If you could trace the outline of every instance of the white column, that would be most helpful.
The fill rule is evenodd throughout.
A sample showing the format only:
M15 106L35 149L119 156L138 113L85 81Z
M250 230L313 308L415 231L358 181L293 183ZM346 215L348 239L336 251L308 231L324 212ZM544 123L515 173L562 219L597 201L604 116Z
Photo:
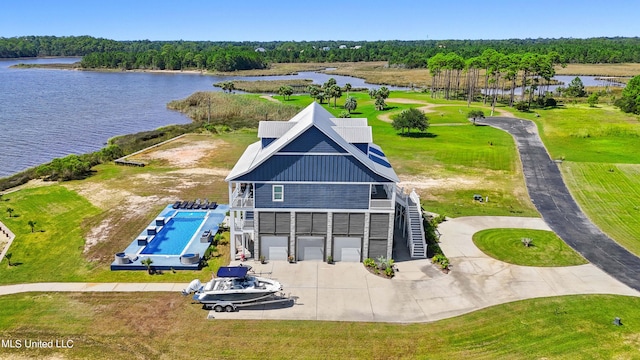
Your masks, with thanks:
M369 239L370 227L370 213L365 213L364 224L364 228L363 239L361 259L365 259L368 258Z
M394 219L393 214L389 214L389 226L388 230L387 247L387 259L391 259L392 257L393 244L394 226Z
M327 215L327 228L326 241L325 258L325 262L327 257L328 256L332 254L332 212L328 212Z
M260 246L259 227L259 213L254 211L254 227L253 225L254 242L253 255L254 261L259 261L260 259L260 255L259 250Z
M294 257L297 261L296 244L296 238L295 227L296 213L292 211L290 214L290 228L289 249L289 255Z

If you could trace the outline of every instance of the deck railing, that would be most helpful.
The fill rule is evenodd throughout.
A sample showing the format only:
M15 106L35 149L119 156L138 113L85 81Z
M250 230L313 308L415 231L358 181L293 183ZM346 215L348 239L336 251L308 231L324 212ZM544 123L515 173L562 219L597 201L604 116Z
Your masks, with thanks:
M237 187L232 194L232 202L231 207L243 207L254 208L254 202L253 193L247 188L242 193L240 187Z

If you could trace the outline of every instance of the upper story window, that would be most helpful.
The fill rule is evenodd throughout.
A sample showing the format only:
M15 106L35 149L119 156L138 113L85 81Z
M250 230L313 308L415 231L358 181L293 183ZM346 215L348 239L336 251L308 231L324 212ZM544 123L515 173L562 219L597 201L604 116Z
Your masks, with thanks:
M284 201L284 186L282 185L273 185L272 188L272 201L277 201L281 202Z

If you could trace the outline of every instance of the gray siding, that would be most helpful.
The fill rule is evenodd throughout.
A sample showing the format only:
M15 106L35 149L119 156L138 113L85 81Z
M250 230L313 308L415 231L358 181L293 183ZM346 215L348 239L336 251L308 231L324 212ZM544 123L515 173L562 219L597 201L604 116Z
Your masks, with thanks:
M311 154L303 155L285 155L276 153L255 169L247 174L238 177L235 181L303 181L338 182L390 182L389 180L375 173L361 163L357 159L350 155L315 155Z
M386 240L376 239L370 239L369 244L369 250L368 257L372 259L376 259L380 257L381 256L385 258L386 258L387 250L387 242Z
M349 237L353 236L357 236L361 237L364 233L364 221L365 215L362 213L333 213L333 235L338 236L345 236Z
M388 239L389 222L389 218L390 214L370 214L370 223L369 232L370 230L369 239ZM385 244L385 250L386 246ZM386 254L386 249L385 253Z
M290 225L291 221L289 212L276 213L272 212L258 212L259 231L260 235L290 235Z
M327 213L307 213L299 212L295 214L296 216L296 235L322 236L326 235L327 231Z
M324 184L320 183L316 184L291 184L283 183L284 187L284 201L278 202L272 201L272 184L256 184L255 189L255 204L256 208L295 208L330 209L368 209L369 205L370 190L368 184Z

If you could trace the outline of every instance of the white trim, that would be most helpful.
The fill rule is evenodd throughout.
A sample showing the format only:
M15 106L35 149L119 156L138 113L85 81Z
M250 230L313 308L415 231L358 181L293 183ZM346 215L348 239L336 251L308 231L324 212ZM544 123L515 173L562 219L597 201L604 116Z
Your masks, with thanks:
M284 202L284 185L282 184L275 184L273 185L272 186L272 201L275 202ZM281 196L278 200L276 197L276 188L280 188L280 194Z
M395 214L395 206L386 210L381 208L371 209L330 209L308 208L257 208L252 210L248 210L245 208L233 208L234 210L238 211L247 210L245 211L264 212L302 212L323 213L327 213L331 212L336 213L387 213Z
M257 184L313 184L344 185L385 185L396 184L391 182L384 183L380 182L340 182L318 181L262 181L258 182L255 182L254 185Z

